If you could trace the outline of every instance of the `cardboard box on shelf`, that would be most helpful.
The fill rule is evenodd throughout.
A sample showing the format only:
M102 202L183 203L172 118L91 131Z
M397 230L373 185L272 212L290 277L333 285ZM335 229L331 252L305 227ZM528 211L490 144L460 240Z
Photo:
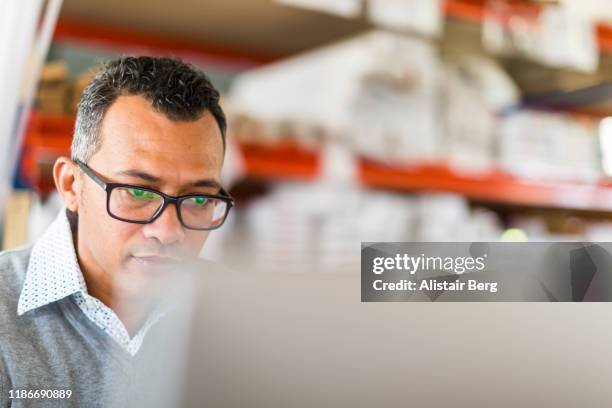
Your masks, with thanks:
M55 61L50 61L45 64L41 73L41 77L40 82L46 84L53 83L64 82L68 80L69 73L69 69L68 65L65 61L61 60L57 60Z
M511 173L524 178L531 178L593 182L598 180L602 174L599 158L598 136L597 123L588 119L577 119L568 115L534 111L522 111L505 117L501 120L498 134L499 140L499 158L502 168Z
M445 161L458 170L473 172L489 172L494 165L495 131L497 124L497 114L505 109L518 103L519 91L514 83L497 63L489 58L479 55L467 55L460 57L456 56L445 64L445 74L442 80L442 99L444 123L443 140L440 147L444 153Z
M36 97L36 108L40 111L53 114L62 114L66 113L67 101L69 89L68 83L69 71L68 64L64 61L60 60L49 62L44 66L41 74L41 78Z
M41 112L53 114L62 114L67 113L67 98L69 93L69 89L67 83L55 83L53 84L41 84L38 90L36 98L36 108Z
M232 101L237 111L270 123L287 120L297 123L316 123L327 130L327 134L342 137L358 153L372 158L399 162L436 159L439 125L437 92L439 62L435 45L425 40L382 31L371 31L347 40L305 53L240 75L233 84L231 95Z

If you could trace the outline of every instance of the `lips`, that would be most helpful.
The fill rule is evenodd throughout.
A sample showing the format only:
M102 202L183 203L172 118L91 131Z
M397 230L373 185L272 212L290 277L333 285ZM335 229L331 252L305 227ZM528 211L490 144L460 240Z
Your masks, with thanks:
M132 255L131 258L136 262L143 265L150 266L165 266L174 265L180 262L178 258L164 256L152 255L143 255L137 254L139 255Z

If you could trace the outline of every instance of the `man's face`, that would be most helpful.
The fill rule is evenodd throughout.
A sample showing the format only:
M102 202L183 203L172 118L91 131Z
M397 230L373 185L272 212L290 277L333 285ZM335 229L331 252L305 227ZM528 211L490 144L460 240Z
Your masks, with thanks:
M152 188L173 196L197 193L218 194L222 162L223 148L221 133L213 116L208 111L197 121L174 121L155 111L147 100L140 96L121 96L109 108L102 122L100 149L93 155L88 163L89 167L109 183L125 183ZM108 215L106 207L106 192L84 173L79 173L80 193L78 200L78 252L80 262L86 267L88 284L92 283L115 284L116 296L130 298L144 295L157 278L154 272L158 266L170 260L198 256L209 232L184 229L179 220L175 205L171 203L154 222L147 224L135 224L116 220ZM117 285L117 281L127 277L131 281L130 285Z

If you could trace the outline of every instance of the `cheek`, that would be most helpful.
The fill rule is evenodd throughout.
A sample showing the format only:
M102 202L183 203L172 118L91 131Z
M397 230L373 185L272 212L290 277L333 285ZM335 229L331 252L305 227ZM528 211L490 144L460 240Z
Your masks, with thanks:
M208 237L210 232L208 231L203 232L199 231L188 231L185 237L185 247L188 249L190 254L196 256L199 254L205 242Z
M101 213L99 208L93 208L89 206L86 211L82 211L84 218L79 222L82 226L83 235L80 234L80 239L84 239L95 254L99 263L108 265L118 263L124 255L124 251L132 241L138 241L140 236L142 236L140 225L127 223L114 219L107 214L104 206Z

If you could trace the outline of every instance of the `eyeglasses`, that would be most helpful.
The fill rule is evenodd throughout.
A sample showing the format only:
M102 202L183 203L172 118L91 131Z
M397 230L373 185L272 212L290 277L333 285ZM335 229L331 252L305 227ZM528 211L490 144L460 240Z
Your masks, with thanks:
M140 186L118 183L105 183L90 167L78 160L74 160L80 169L107 192L107 212L113 218L130 223L145 224L154 222L163 212L169 204L173 203L176 208L179 221L187 229L204 231L217 229L222 225L234 203L233 199L221 188L220 195L208 194L192 194L177 196L171 196L156 190Z

